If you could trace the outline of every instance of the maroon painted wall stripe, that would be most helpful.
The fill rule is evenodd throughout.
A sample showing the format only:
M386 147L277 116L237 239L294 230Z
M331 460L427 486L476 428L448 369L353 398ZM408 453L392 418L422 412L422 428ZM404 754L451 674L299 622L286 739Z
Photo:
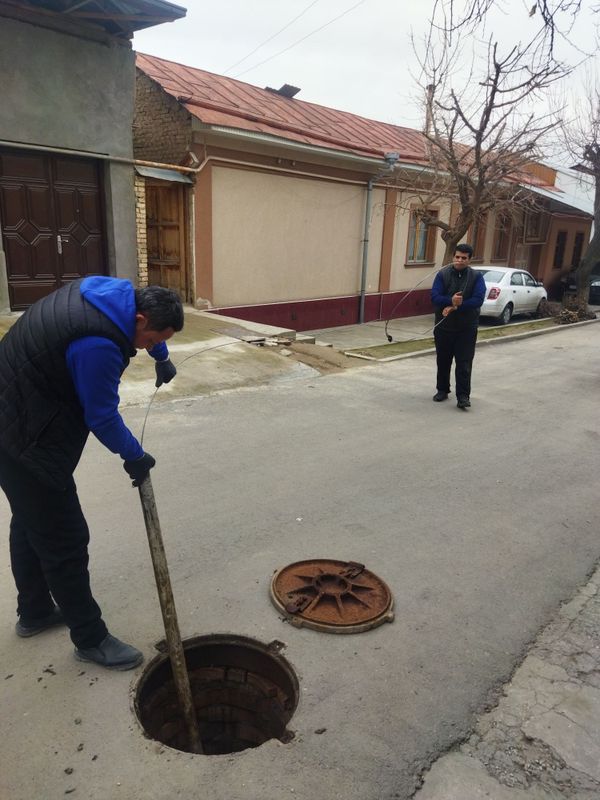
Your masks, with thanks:
M246 306L221 307L209 309L212 313L216 313L262 324L266 324L300 331L357 324L359 313L359 296L351 296ZM385 320L390 313L394 313L394 318L430 314L433 310L430 301L430 289L413 291L404 302L398 303L408 292L397 292L369 294L365 299L365 321ZM397 308L394 312L394 306L399 303Z

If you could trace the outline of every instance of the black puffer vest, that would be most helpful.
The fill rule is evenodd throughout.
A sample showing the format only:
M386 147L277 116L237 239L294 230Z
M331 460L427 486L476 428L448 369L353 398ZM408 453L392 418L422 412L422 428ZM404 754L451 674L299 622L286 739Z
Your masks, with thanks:
M82 454L89 431L66 362L66 350L71 341L88 336L99 336L112 340L122 352L124 370L135 351L131 343L117 325L83 298L80 292L80 280L76 280L32 305L0 341L0 448L17 460L45 484L56 489L65 489Z
M439 271L444 284L444 292L451 297L458 291L462 291L463 300L470 299L478 275L470 266L459 272L451 265ZM463 310L451 313L444 319L441 308L435 308L435 320L436 324L445 319L439 327L447 331L456 331L477 326L480 313L480 308Z

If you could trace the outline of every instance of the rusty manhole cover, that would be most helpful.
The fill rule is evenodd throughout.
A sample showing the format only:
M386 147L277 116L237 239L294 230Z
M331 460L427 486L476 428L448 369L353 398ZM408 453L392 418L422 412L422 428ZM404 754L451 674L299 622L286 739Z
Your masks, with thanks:
M326 559L314 559L292 563L276 572L271 582L271 598L278 609L294 624L334 633L355 633L367 630L393 620L393 598L386 583L359 563Z

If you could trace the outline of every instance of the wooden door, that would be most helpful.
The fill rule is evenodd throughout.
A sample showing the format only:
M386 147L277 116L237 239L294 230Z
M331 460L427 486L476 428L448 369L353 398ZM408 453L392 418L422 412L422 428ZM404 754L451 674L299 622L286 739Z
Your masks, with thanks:
M24 151L0 150L0 220L4 250L6 255L8 284L11 309L22 309L71 280L91 274L106 274L105 239L101 198L101 184L98 163L92 160Z
M60 285L70 280L92 274L107 274L105 252L104 232L99 170L97 162L82 159L54 158L53 163L53 184L57 234L60 238L58 280Z
M185 187L181 184L175 183L146 181L146 207L148 266L148 284L170 288L177 292L184 301L188 301L187 278L185 207Z

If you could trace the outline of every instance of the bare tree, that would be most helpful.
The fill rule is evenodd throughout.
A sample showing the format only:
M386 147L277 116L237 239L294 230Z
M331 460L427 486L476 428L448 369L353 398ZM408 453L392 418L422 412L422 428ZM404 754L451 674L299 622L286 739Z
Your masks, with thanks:
M438 227L446 244L446 260L450 260L456 246L473 224L491 211L502 214L535 204L534 196L522 186L533 179L527 168L540 157L542 144L558 123L550 113L539 113L539 101L550 86L568 73L565 68L548 57L548 48L543 36L537 36L526 45L516 44L502 54L498 42L488 39L480 62L474 55L467 71L461 71L460 59L465 48L452 46L453 33L459 29L460 21L441 12L433 19L421 62L424 109L428 162L417 182L413 175L400 176L398 185L403 191L403 200L426 224ZM454 212L448 221L431 212L431 207L445 200L452 200ZM476 20L468 19L472 37L476 35ZM472 0L472 7L484 6L489 0ZM435 3L437 10L447 10L447 4Z
M543 39L549 56L554 57L556 41L560 39L569 41L578 15L585 9L596 15L600 9L595 0L531 0L531 4L523 3L521 10L522 18L535 16L539 21L539 34ZM432 19L441 21L433 23L443 29L451 42L456 34L468 35L478 29L493 9L509 5L507 0L434 0ZM570 42L576 46L577 42Z

